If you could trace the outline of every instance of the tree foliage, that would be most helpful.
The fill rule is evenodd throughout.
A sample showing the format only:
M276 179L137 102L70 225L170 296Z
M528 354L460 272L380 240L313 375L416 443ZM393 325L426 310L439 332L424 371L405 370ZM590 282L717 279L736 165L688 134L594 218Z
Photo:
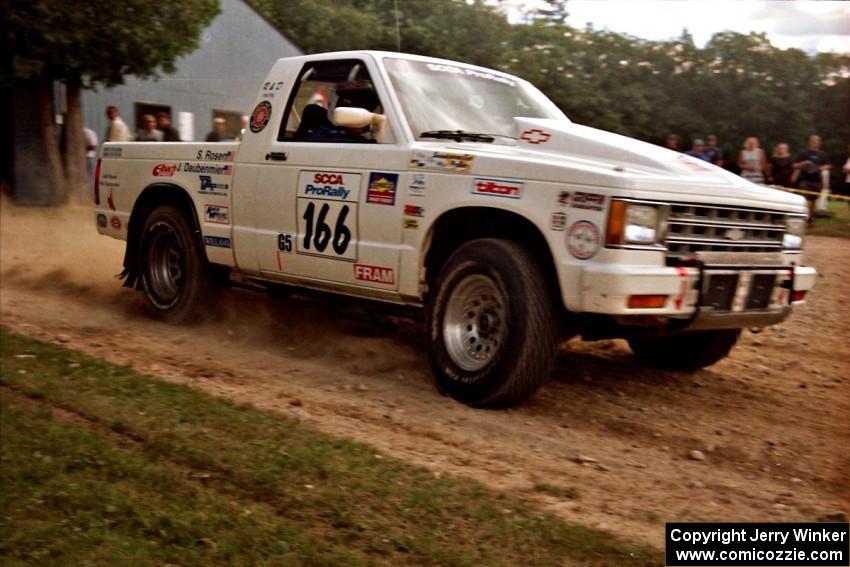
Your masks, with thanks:
M686 148L694 138L717 134L731 163L746 136L757 136L768 153L775 143L788 142L794 150L804 148L809 133L819 133L834 161L843 160L850 137L850 56L823 53L813 57L798 49L778 49L762 34L718 33L700 49L686 30L676 40L650 41L589 27L578 29L564 24L568 3L552 0L524 23L512 24L490 2L457 0L253 0L253 4L305 53L364 48L396 51L396 6L397 4L401 51L447 58L500 69L525 78L541 89L575 121L660 144L669 132L680 134Z

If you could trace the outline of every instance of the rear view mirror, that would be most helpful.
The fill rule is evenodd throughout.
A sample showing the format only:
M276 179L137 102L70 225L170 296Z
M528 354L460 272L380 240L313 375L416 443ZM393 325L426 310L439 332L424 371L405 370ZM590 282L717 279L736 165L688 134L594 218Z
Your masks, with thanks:
M337 126L352 128L364 128L372 124L375 116L373 113L361 108L347 107L337 107L333 113L333 123Z

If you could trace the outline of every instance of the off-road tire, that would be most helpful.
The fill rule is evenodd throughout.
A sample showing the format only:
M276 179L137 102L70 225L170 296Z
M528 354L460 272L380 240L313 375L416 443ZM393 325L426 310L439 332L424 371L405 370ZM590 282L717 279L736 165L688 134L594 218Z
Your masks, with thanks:
M519 403L530 397L550 375L555 362L558 336L553 299L537 258L521 245L513 241L487 238L470 241L458 248L444 264L436 280L436 290L429 302L427 324L429 361L441 391L472 407L504 407ZM474 306L477 297L482 303Z
M641 363L662 368L689 371L694 371L711 365L726 357L736 343L740 335L740 329L723 329L725 330L698 331L675 334L659 337L645 337L629 339L629 344L636 357Z
M156 317L173 324L196 321L208 318L212 313L213 279L197 239L193 235L189 222L177 208L169 205L157 207L146 219L140 238L139 266L142 286L148 307Z

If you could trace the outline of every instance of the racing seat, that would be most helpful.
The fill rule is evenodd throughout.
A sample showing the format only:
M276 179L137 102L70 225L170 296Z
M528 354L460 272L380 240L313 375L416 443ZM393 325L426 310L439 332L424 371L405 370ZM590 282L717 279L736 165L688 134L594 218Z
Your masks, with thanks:
M319 129L330 129L334 127L327 116L327 110L322 106L318 104L309 104L304 107L302 114L302 118L298 128L295 134L295 139L302 140L311 138L311 133Z

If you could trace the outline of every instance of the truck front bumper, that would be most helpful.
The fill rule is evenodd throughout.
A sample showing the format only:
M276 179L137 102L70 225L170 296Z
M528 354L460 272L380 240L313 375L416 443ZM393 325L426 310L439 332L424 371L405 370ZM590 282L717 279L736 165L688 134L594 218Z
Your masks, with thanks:
M586 266L582 274L580 303L582 312L620 316L647 316L660 319L679 320L686 329L710 329L760 327L779 323L790 314L792 305L803 303L806 292L813 289L817 274L814 268L790 265L764 264L727 264L698 262L689 266L629 266L600 264Z

